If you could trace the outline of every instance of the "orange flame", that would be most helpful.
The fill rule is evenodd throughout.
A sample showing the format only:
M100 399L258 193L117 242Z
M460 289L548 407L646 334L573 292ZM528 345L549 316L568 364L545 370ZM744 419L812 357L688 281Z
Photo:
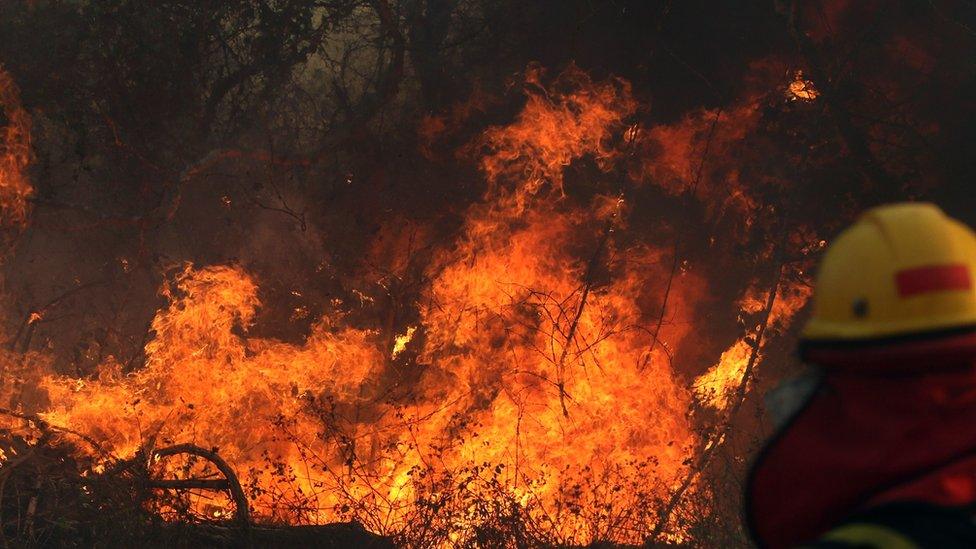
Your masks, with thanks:
M723 354L718 365L690 385L671 368L672 353L690 339L693 304L708 294L706 281L694 271L681 269L670 284L671 252L646 244L618 244L611 232L626 226L627 203L617 196L597 196L587 205L565 200L564 172L576 159L593 159L600 170L613 170L622 143L639 132L625 120L638 108L625 81L595 82L573 66L545 87L541 68L528 70L526 105L512 124L488 129L479 143L486 153L479 161L488 184L483 203L471 207L455 245L437 252L425 274L429 282L419 306L419 321L395 336L343 326L338 316L320 318L302 345L247 335L260 304L258 281L240 265L186 267L161 289L169 304L155 314L144 368L128 373L110 356L90 381L49 374L39 382L47 393L42 418L94 437L119 456L132 456L140 449L187 442L215 448L241 475L260 519L312 524L353 517L374 531L398 533L425 519L456 545L471 540L486 514L515 513L556 542L584 544L597 540L639 543L653 525L658 503L686 472L689 453L698 443L688 412L696 397L720 407L751 348L743 339ZM770 325L783 326L805 299L802 291L784 290ZM200 515L225 516L232 511L230 501L190 498ZM652 346L645 326L656 324L660 296L666 283L670 291L664 322ZM418 357L403 369L390 366L410 344ZM165 459L153 464L172 475L181 469ZM760 294L750 291L741 306L749 312ZM671 129L650 130L662 139ZM593 242L581 253L580 242Z
M737 341L722 354L719 361L706 372L695 379L693 386L696 398L707 405L719 409L725 409L729 404L731 398L741 385L750 361L757 365L761 360L764 341L757 341L758 327L753 327L748 335ZM773 304L766 321L767 332L778 333L787 327L797 311L803 307L812 295L812 287L806 283L780 284ZM743 313L750 314L760 313L766 308L768 295L764 295L757 287L751 287L739 304Z
M608 169L617 153L612 146L612 130L636 110L637 104L631 96L629 83L616 79L600 83L593 82L587 74L572 64L560 75L552 87L547 88L541 83L545 72L538 66L529 67L526 74L527 103L514 122L508 126L491 128L484 133L484 145L488 152L481 160L481 166L492 186L508 181L517 185L515 197L520 207L525 205L529 196L537 193L546 186L564 196L563 170L574 160L586 155L592 157L601 168Z
M0 108L6 119L6 124L0 127L0 227L22 227L26 221L28 212L28 199L33 193L33 188L27 178L26 169L32 159L30 141L31 119L20 103L19 91L9 74L0 67Z

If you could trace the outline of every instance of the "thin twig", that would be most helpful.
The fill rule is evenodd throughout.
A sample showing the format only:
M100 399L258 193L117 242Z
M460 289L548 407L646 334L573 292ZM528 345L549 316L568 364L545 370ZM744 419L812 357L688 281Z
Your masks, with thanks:
M730 400L731 405L720 428L704 441L702 447L695 453L699 456L680 485L672 494L664 508L660 512L654 528L647 540L648 545L662 534L674 510L687 490L708 465L718 449L726 439L731 430L733 420L744 401L760 351L763 339L782 278L784 265L781 263L778 268L766 302L762 320L758 329L750 356L740 381Z
M681 237L683 233L677 232L674 243L672 263L657 322L651 340L651 344L638 367L638 371L643 371L651 360L652 354L659 340L660 331L662 327L678 266L680 262ZM722 108L718 108L712 121L700 161L696 171L696 175L692 185L685 194L686 199L693 198L703 177L703 171L711 146L717 124L722 114Z

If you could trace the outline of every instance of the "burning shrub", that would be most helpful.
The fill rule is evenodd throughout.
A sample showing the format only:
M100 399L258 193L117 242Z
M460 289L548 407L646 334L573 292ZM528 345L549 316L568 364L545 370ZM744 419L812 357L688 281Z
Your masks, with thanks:
M865 203L914 190L866 180L892 167L908 180L922 161L898 147L940 133L934 121L912 138L907 116L886 121L873 104L862 121L848 107L872 98L842 87L855 72L796 57L773 38L758 52L709 45L716 59L684 59L669 47L668 16L684 9L690 21L722 20L705 35L747 40L722 29L761 8L710 3L706 12L667 2L648 24L654 2L574 6L634 28L641 60L596 64L559 22L572 9L542 10L535 16L561 30L540 40L550 70L522 55L507 57L513 17L537 9L522 2L226 2L220 7L105 1L0 3L1 28L34 45L32 26L58 28L34 49L54 52L70 70L48 74L2 43L27 83L24 105L7 73L0 73L0 226L17 246L2 249L0 402L8 411L2 503L4 537L16 542L70 544L76 539L127 543L131 536L226 545L284 524L297 536L338 520L358 540L355 524L407 546L575 546L591 544L734 545L745 539L735 513L741 468L765 425L751 390L793 365L774 336L786 335L810 295L809 270L826 233ZM931 70L935 57L907 38L887 43L887 55L907 53L914 68ZM780 35L806 52L827 35L796 32L806 10L797 9ZM40 158L28 181L32 127ZM597 57L606 61L612 37L602 36ZM683 33L696 48L708 45L700 33ZM888 144L881 128L897 127L900 138Z

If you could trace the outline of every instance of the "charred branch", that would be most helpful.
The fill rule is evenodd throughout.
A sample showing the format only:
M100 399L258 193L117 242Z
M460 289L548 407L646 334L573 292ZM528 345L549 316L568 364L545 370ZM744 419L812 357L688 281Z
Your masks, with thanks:
M729 397L730 404L718 425L702 442L699 450L694 454L698 456L691 464L681 483L671 494L659 513L653 529L647 540L648 544L657 541L668 526L672 514L696 479L702 475L730 434L736 415L746 399L749 387L753 380L754 372L774 305L780 288L784 266L780 263L768 292L761 321L758 328L746 366L735 390Z
M250 510L248 502L236 474L227 462L214 451L205 449L192 444L181 444L155 450L152 454L154 459L163 459L173 456L183 454L199 457L211 462L225 479L164 479L151 481L151 485L158 488L181 490L197 489L218 490L228 490L235 504L236 510L235 517L241 528L248 528L250 524Z

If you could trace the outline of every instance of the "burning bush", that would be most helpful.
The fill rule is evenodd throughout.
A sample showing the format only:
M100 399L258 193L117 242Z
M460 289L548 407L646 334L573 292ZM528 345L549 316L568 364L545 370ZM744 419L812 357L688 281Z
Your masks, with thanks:
M890 120L870 109L870 122L851 115L865 98L842 88L848 74L817 56L827 37L801 8L763 15L778 22L775 44L745 48L729 64L702 72L671 51L667 62L606 64L520 55L498 56L497 49L512 48L511 11L535 17L518 2L248 2L209 10L115 2L0 6L0 26L32 44L27 23L64 29L81 44L62 77L77 86L65 99L14 50L0 47L31 83L25 105L7 73L0 73L0 100L5 114L0 144L0 225L12 244L4 250L0 395L5 410L0 499L5 539L38 544L120 543L147 537L166 543L244 544L264 536L319 535L322 524L345 524L327 535L409 546L577 546L593 544L730 545L745 543L736 512L742 465L765 428L754 388L790 368L785 338L810 295L809 268L834 227L865 203L930 187L905 183L931 158L902 149L950 122L917 109L919 136L909 136L903 111ZM639 51L666 52L668 2L649 25L647 6L624 3L641 17ZM896 27L881 39L923 69L933 45ZM29 181L32 127L43 144ZM601 8L592 16L627 27L631 13L607 15ZM878 138L884 125L900 128L894 142ZM851 8L823 15L842 27ZM537 21L559 21L558 10L542 10ZM805 53L787 54L778 39Z

